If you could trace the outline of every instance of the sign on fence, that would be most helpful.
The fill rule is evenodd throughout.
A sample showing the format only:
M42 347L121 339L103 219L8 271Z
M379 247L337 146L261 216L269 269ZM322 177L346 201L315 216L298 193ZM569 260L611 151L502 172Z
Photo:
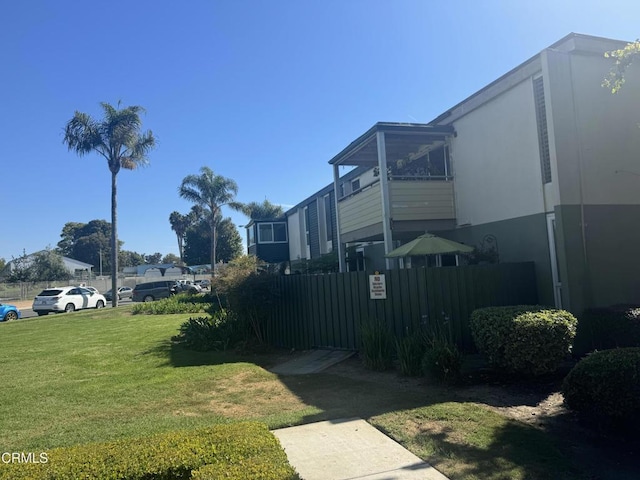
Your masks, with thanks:
M369 275L369 281L370 299L374 300L377 299L387 299L385 276L384 274Z

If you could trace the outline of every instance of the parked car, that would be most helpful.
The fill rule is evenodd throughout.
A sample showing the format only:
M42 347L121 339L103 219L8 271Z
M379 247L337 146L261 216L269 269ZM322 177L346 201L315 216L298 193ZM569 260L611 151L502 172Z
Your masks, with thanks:
M39 293L34 299L32 309L40 316L50 313L71 312L77 310L91 308L102 308L106 305L106 300L104 296L84 287L56 287L46 289Z
M129 287L119 287L117 290L117 296L118 300L121 300L125 298L132 298L133 293L133 289ZM104 295L107 301L111 301L112 299L112 291L110 288L108 291L104 293Z
M15 320L21 318L21 312L16 306L8 304L4 304L0 303L0 321L8 321Z
M203 289L199 285L192 283L189 281L181 280L177 282L175 287L176 293L186 292L194 294L201 293Z
M207 290L209 289L211 285L211 281L207 279L203 279L205 280L197 280L194 282L195 284L200 286L203 289Z
M176 293L176 282L164 280L165 281L156 281L139 284L134 287L132 294L132 300L135 302L142 302L140 301L148 302L168 297Z

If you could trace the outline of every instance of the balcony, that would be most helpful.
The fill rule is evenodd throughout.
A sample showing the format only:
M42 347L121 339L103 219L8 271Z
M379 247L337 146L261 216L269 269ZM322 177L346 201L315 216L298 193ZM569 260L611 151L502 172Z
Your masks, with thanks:
M395 239L400 239L406 232L409 236L415 232L423 233L429 229L438 229L453 222L455 218L453 183L451 177L391 177L388 183L391 210L390 215ZM381 182L378 180L339 200L340 234L343 242L382 240L383 236L383 221L381 191Z

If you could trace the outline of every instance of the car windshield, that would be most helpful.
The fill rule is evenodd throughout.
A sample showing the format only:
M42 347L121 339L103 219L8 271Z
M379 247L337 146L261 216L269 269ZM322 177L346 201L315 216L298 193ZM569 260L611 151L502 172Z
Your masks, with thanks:
M55 296L60 294L61 292L62 294L62 290L58 289L46 289L48 290L44 290L37 296Z

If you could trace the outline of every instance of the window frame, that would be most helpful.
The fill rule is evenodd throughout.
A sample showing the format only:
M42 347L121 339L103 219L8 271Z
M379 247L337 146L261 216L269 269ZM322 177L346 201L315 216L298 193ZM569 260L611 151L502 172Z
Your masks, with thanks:
M257 237L256 239L258 244L266 244L283 243L287 243L288 241L287 222L265 222L257 224ZM274 225L282 225L284 228L284 240L276 240L275 230ZM270 227L271 236L271 240L263 240L262 235L262 227Z

